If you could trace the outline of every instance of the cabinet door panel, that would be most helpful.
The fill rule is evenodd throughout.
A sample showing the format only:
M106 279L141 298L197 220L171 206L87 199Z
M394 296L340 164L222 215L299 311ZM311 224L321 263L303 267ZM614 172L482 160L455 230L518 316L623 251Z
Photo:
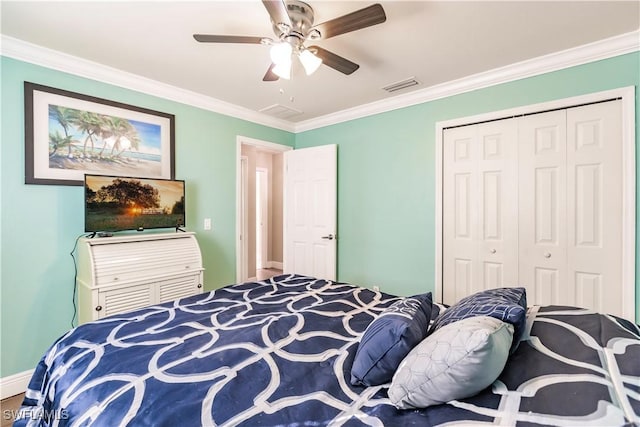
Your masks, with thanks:
M178 277L162 281L158 281L155 285L158 290L158 302L161 303L193 295L201 292L201 288L197 288L201 283L200 274L194 274L196 275Z
M111 315L130 311L148 306L154 303L153 289L151 285L137 285L122 288L99 292L99 299L102 310L98 311L98 318L102 318Z

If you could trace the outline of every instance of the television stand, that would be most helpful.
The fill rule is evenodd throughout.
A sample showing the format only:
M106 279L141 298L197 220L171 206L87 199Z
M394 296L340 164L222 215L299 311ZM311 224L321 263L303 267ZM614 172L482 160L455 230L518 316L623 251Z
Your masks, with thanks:
M79 324L116 314L197 294L203 291L203 272L202 257L194 232L176 233L165 233L133 234L112 237L107 239L80 239L78 249L78 268L76 279L78 294L78 314Z

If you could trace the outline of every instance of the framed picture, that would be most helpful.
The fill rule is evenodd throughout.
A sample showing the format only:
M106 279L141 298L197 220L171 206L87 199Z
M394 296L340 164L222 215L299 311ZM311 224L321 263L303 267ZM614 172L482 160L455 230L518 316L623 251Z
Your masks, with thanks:
M152 178L175 179L175 128L175 116L160 112L32 83L25 81L25 183L30 184L67 185L83 185L84 173Z

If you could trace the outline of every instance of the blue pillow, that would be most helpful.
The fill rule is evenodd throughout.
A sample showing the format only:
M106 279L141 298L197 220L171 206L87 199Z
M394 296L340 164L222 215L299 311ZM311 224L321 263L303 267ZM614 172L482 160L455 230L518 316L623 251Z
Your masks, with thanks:
M431 315L432 301L431 293L402 299L395 302L381 313L366 329L357 350L351 372L351 384L356 385L362 385L371 386L389 383L401 362L413 348L425 338L428 332Z
M487 316L495 318L513 325L514 329L513 342L510 349L510 355L515 351L525 330L527 305L526 300L526 290L520 286L515 288L499 288L482 291L464 298L449 308L433 322L429 333L432 333L441 327L454 322L467 318L479 316Z

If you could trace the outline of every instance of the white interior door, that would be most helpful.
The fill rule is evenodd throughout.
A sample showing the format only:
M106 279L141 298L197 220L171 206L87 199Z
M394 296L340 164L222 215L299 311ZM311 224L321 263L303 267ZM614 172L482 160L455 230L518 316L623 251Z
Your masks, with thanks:
M446 285L443 289L443 303L450 304L471 293L476 269L476 255L477 249L476 238L477 208L475 210L477 189L477 168L476 164L477 154L477 125L444 130L443 151L444 172L443 183L443 281Z
M516 286L518 281L518 239L517 232L518 228L517 207L518 194L517 181L517 124L511 118L478 125L478 146L479 150L478 171L479 186L478 197L480 202L477 206L478 224L478 252L479 267L476 291L507 286Z
M290 151L284 153L285 169L284 220L285 224L284 251L284 271L331 280L336 280L337 217L337 145L326 145Z
M545 305L566 303L568 299L567 265L566 246L567 216L566 212L567 200L566 110L561 110L522 117L519 124L519 216L520 223L519 232L520 247L519 283L527 289L527 303Z
M443 302L450 304L478 290L500 286L525 286L529 304L578 306L625 317L623 270L623 173L621 101L617 100L528 115L521 117L447 129L443 133L443 240L442 244Z
M444 131L443 154L444 158L443 195L443 283L447 284L443 290L443 302L451 304L465 296L484 289L513 285L517 284L517 143L517 129L515 120L510 119L449 129Z
M526 196L520 198L520 283L526 287L529 303L568 305L591 308L600 312L623 315L622 278L622 173L620 101L612 101L523 117L520 124L520 192Z
M622 174L622 153L621 100L567 109L567 178L568 192L575 195L567 199L567 214L570 225L567 229L568 250L567 257L569 274L568 281L571 298L568 304L591 308L601 312L624 316L624 306L622 268L622 200L623 195Z

